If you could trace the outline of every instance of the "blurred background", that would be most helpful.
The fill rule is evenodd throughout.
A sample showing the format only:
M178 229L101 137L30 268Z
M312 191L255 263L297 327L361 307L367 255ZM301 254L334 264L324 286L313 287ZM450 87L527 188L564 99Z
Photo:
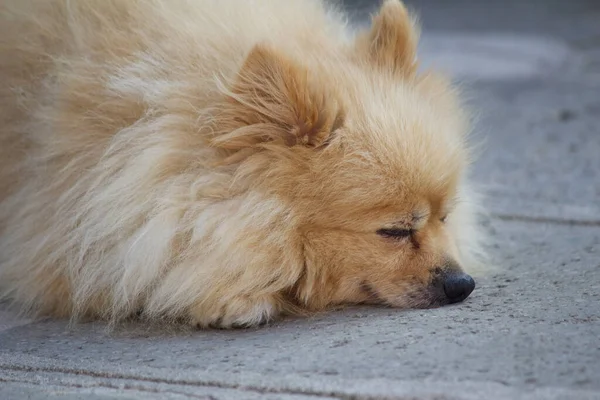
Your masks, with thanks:
M420 56L423 65L443 69L460 83L475 117L474 136L481 145L473 173L476 181L484 188L489 215L484 222L490 235L492 263L498 268L477 280L477 288L465 303L440 309L401 311L366 306L302 319L282 320L263 328L238 331L164 332L133 325L108 336L100 322L69 327L63 322L14 319L0 312L0 398L5 399L324 399L600 399L600 0L406 0L407 5L419 13L424 28ZM379 1L343 0L357 26L365 25Z

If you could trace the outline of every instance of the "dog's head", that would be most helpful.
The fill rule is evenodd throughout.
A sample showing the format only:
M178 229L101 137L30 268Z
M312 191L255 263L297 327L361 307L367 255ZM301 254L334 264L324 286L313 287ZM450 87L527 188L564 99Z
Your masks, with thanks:
M294 231L303 248L303 269L290 293L303 305L317 309L339 303L379 303L399 307L428 307L461 301L469 296L475 285L473 279L462 271L472 260L472 249L477 239L472 214L471 198L464 178L469 161L466 139L467 123L453 89L441 78L430 73L418 74L416 63L417 32L413 22L400 2L387 0L373 20L372 28L359 34L351 47L335 52L324 45L313 52L297 52L289 56L267 46L258 46L249 54L236 82L227 92L227 103L218 119L221 132L212 142L223 151L225 162L238 165L242 175L256 174L252 184L281 198L292 210Z

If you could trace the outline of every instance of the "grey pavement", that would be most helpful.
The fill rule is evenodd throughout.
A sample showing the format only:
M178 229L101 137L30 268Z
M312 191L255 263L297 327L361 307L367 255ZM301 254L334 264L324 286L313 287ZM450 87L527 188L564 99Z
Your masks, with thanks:
M366 307L353 308L302 319L286 319L260 329L233 331L193 331L178 327L122 326L110 334L101 322L69 326L65 321L28 321L0 311L0 399L332 399L600 399L600 1L538 1L416 0L408 3L423 17L424 32L420 58L424 64L445 69L461 82L478 117L475 134L482 144L473 177L485 188L490 215L484 223L490 234L494 273L478 279L478 288L464 304L437 309L404 311ZM362 24L374 1L346 1L346 5L354 11L355 23Z

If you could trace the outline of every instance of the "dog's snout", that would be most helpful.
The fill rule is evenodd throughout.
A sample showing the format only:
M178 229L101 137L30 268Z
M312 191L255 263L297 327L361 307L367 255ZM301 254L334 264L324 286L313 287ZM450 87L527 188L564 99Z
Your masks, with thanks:
M471 294L475 287L475 281L470 275L460 272L452 272L445 274L443 280L443 286L444 292L450 303L455 303L463 301Z

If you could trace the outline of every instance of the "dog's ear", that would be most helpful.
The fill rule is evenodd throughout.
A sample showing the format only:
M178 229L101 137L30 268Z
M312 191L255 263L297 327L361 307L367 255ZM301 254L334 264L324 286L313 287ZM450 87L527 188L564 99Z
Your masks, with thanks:
M372 18L371 28L359 34L356 40L356 44L359 55L378 67L386 70L390 70L395 74L402 76L413 76L417 68L416 58L418 41L420 32L416 19L411 16L402 2L398 0L385 0L378 12Z
M217 117L218 133L212 140L213 146L235 151L258 147L265 143L289 146L318 147L325 144L331 134L342 122L343 114L334 95L325 91L325 85L318 85L309 74L306 68L265 45L257 45L249 53L235 81L230 89L223 89L226 99Z

